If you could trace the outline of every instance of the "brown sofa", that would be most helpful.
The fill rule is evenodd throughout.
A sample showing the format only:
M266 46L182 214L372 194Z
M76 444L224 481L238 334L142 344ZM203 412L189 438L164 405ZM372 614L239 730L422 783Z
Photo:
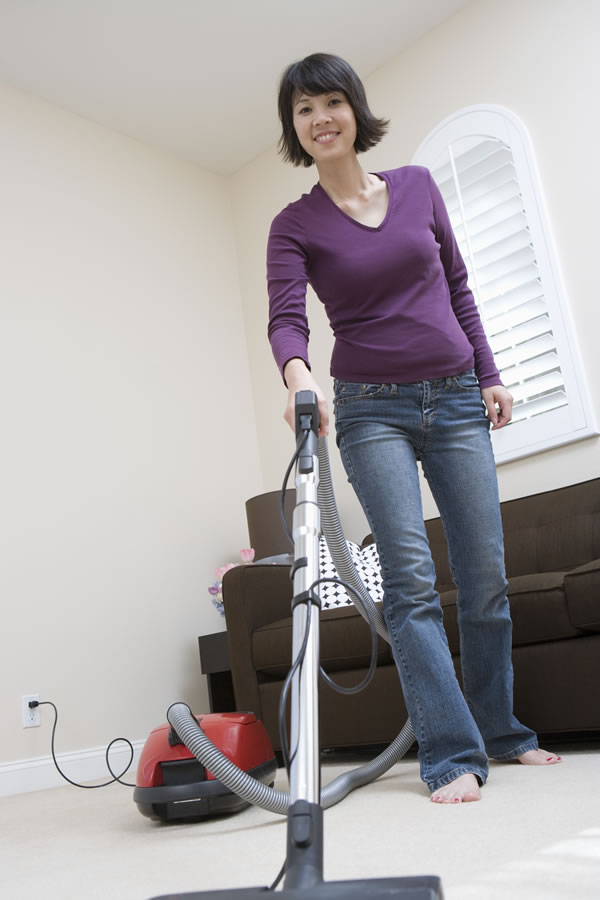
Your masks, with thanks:
M513 660L515 675L515 714L542 735L600 733L600 478L587 482L502 503L506 563L513 628ZM291 585L288 565L254 565L235 567L224 576L223 590L230 655L237 709L254 711L265 725L276 749L280 748L277 717L280 691L291 659ZM341 695L322 682L320 697L321 743L322 748L358 747L388 743L399 731L407 715L390 648L380 639L376 675L366 690L358 695ZM324 668L343 685L357 684L364 676L369 660L369 628L353 606L321 611L321 657ZM456 616L456 594L449 571L446 543L439 518L426 522L449 643L460 679L459 643Z

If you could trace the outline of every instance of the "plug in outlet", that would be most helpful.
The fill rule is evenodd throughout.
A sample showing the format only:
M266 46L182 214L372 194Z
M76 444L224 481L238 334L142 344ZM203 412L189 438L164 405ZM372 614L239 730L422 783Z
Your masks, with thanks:
M38 693L34 695L27 695L22 697L22 719L24 728L35 727L40 726L40 708L39 706L32 708L29 707L29 702L37 701L39 703L40 698Z

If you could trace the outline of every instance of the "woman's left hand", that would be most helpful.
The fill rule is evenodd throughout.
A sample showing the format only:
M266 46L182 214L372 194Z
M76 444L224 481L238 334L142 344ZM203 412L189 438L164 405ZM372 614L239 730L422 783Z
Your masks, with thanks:
M487 410L488 417L492 424L492 430L496 430L505 426L511 421L512 413L513 397L503 385L495 385L481 389L481 395Z

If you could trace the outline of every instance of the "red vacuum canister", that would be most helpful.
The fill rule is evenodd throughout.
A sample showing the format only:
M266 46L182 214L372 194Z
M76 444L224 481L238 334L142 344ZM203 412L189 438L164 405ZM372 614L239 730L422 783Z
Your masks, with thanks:
M143 815L165 821L207 818L211 816L237 812L249 805L214 778L179 739L170 725L166 723L153 730L143 748L138 765L134 800ZM276 758L266 729L252 712L202 714L195 717L208 739L239 768L266 784L273 785L277 766Z

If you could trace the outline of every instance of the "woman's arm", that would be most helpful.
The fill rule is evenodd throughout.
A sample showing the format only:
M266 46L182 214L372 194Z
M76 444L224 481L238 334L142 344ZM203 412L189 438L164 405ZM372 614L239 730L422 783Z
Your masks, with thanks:
M500 374L495 364L493 354L488 342L473 295L468 285L468 273L457 243L443 198L432 176L428 172L430 192L432 201L436 238L440 246L440 257L445 273L450 293L452 308L457 319L473 348L475 364L475 370L482 388L501 384Z
M284 379L284 368L288 360L296 357L304 361L306 368L310 369L308 353L309 328L306 313L306 290L308 282L308 263L300 225L288 208L273 219L267 243L267 284L269 299L269 313L268 336L276 362Z
M295 432L295 396L297 392L305 390L313 391L317 397L320 419L319 435L328 435L329 421L328 405L323 393L311 374L308 353L309 328L306 313L306 289L308 282L308 263L301 228L289 208L278 215L272 223L267 248L267 278L269 298L269 319L268 334L273 353L289 393L284 413L285 420Z
M438 187L429 172L430 191L432 199L437 240L440 245L440 255L449 287L452 306L457 319L473 348L476 373L480 383L482 398L486 407L488 418L492 424L492 430L497 430L508 424L512 417L513 397L503 385L472 293L468 286L468 274L453 231L446 207Z

